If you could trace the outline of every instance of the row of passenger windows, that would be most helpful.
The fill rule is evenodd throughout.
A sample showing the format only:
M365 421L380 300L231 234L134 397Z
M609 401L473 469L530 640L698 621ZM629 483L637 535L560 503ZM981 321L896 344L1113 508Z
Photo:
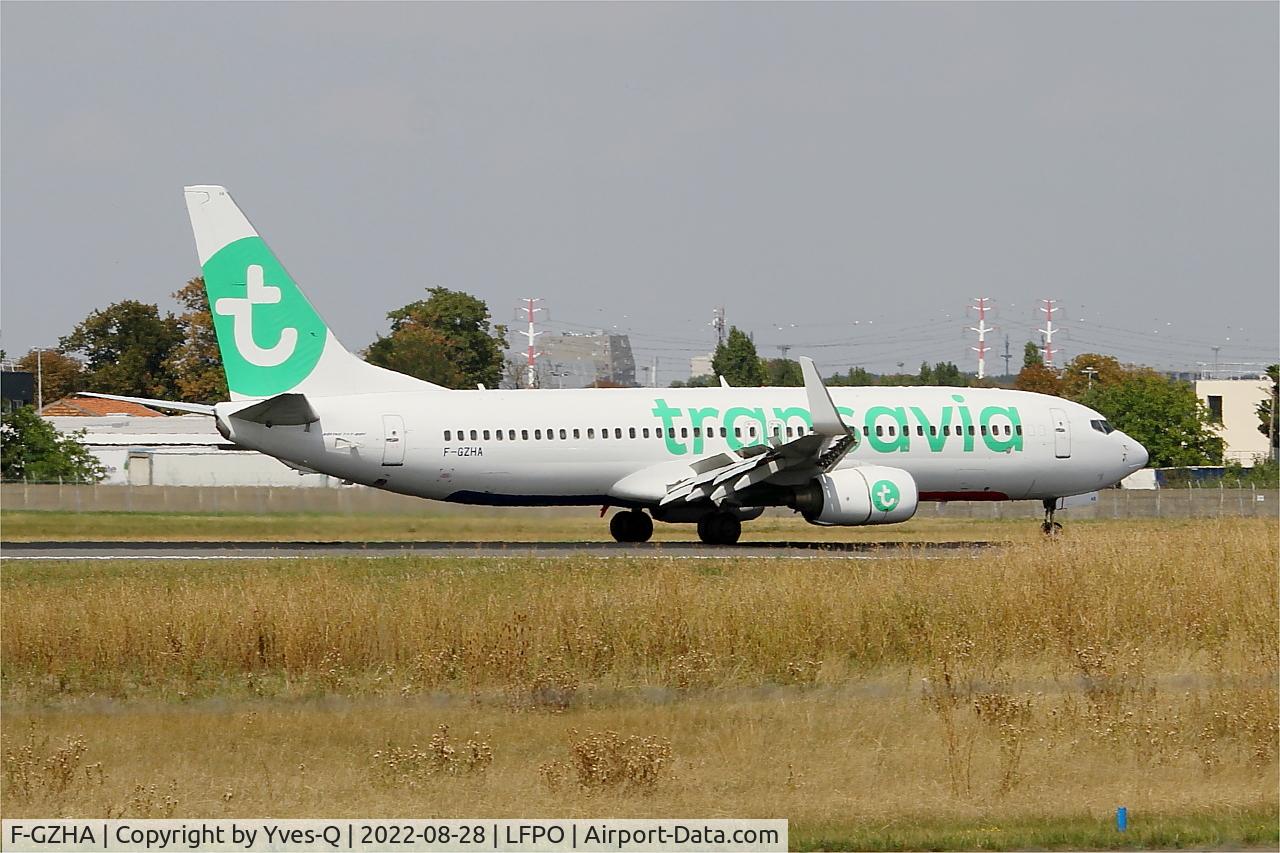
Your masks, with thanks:
M666 428L630 427L625 429L625 438L655 438L689 438L691 428L693 437L728 437L727 427L703 429L699 427ZM520 440L538 440L544 440L544 429L475 430L458 429L456 433L457 441L478 440L517 441L517 431ZM1022 425L996 424L989 429L986 425L980 426L980 435L1009 436L1016 430L1016 435L1022 435ZM569 440L570 434L574 440L581 440L583 431L579 429L551 428L545 430L545 440ZM813 432L812 428L774 425L773 436L792 438ZM599 429L599 439L624 439L624 428L615 427ZM757 428L753 425L744 430L741 426L733 428L735 438L757 438ZM877 425L874 432L878 437L898 435L896 425ZM942 436L964 435L964 427L941 426ZM586 439L593 440L597 438L596 428L586 428ZM442 434L445 442L453 441L454 431L446 429ZM926 433L923 425L916 425L916 435L923 437ZM929 426L929 434L936 437L939 433L939 426ZM979 433L971 424L966 430L970 437ZM870 427L863 426L862 435L870 436ZM903 432L909 434L909 428Z

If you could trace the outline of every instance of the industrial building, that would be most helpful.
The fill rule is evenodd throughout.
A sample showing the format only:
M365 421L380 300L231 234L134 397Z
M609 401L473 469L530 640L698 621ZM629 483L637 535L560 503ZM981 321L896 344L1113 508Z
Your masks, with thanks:
M538 362L539 374L542 388L586 388L602 382L621 387L637 387L635 362L628 335L600 332L583 333L542 333L538 340L538 347L541 352Z

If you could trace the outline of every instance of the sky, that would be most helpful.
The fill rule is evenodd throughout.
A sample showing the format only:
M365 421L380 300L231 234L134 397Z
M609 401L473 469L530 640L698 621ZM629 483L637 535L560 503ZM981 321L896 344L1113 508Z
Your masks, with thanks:
M857 365L878 372L947 359L974 368L973 298L991 298L995 364L1008 334L1017 371L1024 341L1040 338L1039 299L1055 299L1058 359L1093 350L1164 368L1276 360L1280 337L1280 11L1278 3L776 4L3 3L0 7L0 344L12 358L36 346L52 347L92 310L128 298L176 308L170 295L199 271L180 188L187 184L225 184L341 340L355 351L387 331L386 313L442 285L484 298L497 322L512 322L523 297L542 297L548 329L627 331L640 365L657 363L659 384L688 376L688 358L713 348L712 310L723 305L728 323L752 333L762 356L811 354L828 374Z

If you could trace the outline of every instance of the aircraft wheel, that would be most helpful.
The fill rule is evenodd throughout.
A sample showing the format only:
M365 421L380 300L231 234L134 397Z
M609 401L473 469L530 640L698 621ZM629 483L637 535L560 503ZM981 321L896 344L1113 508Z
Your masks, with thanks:
M1063 528L1061 523L1054 521L1046 521L1042 523L1042 532L1047 536L1054 537L1060 534Z
M653 524L648 515L639 510L617 512L610 520L610 532L616 541L626 543L639 543L648 541L652 536Z
M699 537L705 544L714 545L732 545L737 543L741 534L741 523L735 514L724 512L715 512L704 516L698 523L698 531Z

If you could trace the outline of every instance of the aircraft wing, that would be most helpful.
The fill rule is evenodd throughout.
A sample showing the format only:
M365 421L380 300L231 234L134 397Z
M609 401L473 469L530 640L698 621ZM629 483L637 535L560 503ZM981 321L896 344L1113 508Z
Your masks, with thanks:
M93 392L82 391L75 394L82 396L134 403L145 406L214 416L214 407L210 405L152 399Z
M742 493L754 486L771 482L798 484L833 468L856 443L856 435L842 422L811 358L800 357L814 431L785 442L774 436L767 437L767 444L745 447L738 451L715 454L684 465L668 463L627 478L615 486L614 494L622 498L657 500L660 506L709 500L716 504L735 504Z

